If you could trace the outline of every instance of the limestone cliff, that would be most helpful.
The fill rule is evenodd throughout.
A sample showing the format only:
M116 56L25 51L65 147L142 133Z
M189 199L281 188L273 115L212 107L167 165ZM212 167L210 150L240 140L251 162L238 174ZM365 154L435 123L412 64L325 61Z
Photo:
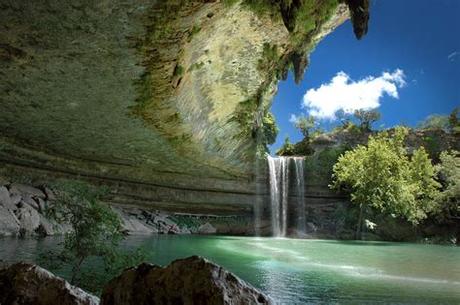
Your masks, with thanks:
M336 0L318 1L273 1L198 1L182 0L168 1L134 0L72 1L68 0L18 1L0 0L0 131L0 160L3 174L7 175L14 171L29 174L73 177L78 176L101 182L108 181L120 189L123 204L136 195L139 203L170 207L178 204L246 206L252 202L253 189L250 183L258 138L264 144L263 124L279 79L285 77L290 66L300 78L308 62L307 57L318 41L349 17L348 6ZM346 1L353 11L352 3L365 1Z

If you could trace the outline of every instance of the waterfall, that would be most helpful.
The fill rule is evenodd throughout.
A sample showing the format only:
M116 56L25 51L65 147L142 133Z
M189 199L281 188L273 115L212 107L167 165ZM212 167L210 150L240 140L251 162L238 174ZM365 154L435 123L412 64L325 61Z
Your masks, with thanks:
M306 228L305 209L305 191L304 168L304 162L305 164L304 158L300 157L294 158L296 171L297 193L297 229L299 233L305 233Z
M296 206L293 214L296 215L295 224L296 222L296 229L300 232L305 232L305 223L304 174L304 159L300 157L278 157L274 158L268 155L269 178L270 188L270 198L271 216L272 232L273 236L281 237L286 236L289 222L289 212L288 208L289 204L290 188L289 177L290 179L290 171L291 159L295 166L295 170L294 175L296 183L294 185L296 190L295 193L297 199Z

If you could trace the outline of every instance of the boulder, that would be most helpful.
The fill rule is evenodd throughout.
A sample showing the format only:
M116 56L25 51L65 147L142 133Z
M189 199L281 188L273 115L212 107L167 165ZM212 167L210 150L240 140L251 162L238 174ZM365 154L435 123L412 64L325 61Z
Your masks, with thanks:
M27 185L16 183L12 183L10 187L10 194L12 195L19 194L17 195L22 195L24 198L24 195L28 195L35 198L42 198L42 199L46 198L46 196L44 192L37 188Z
M2 205L0 205L0 236L7 236L16 235L19 233L20 227L19 221L12 211ZM0 304L2 304L1 301Z
M18 194L10 194L10 197L12 202L15 206L19 204L21 202L22 198L22 196Z
M208 221L207 223L206 223L202 225L198 228L198 233L201 234L215 234L217 230L216 229L216 228L212 226Z
M163 268L150 264L144 263L135 268L126 269L121 275L111 280L104 288L101 299L101 305L126 305L130 304L143 305L171 305L175 304L194 305L220 305L274 304L269 298L259 291L216 264L197 256L177 260Z
M14 211L16 208L15 204L13 204L13 201L12 201L9 193L6 187L2 186L0 186L0 205L12 211Z
M38 198L36 201L39 207L39 211L42 213L44 213L46 208L46 204L45 200L41 199L43 198Z
M39 204L29 195L25 195L22 199L22 201L23 203L28 205L32 207L33 208L38 211L40 208L39 209Z
M81 289L71 285L63 279L59 278L48 271L32 264L22 263L18 263L1 270L0 271L0 304L7 305L11 304L18 305L53 305L57 304L64 305L98 305L100 300L96 297L87 293Z
M37 211L37 210L28 205L23 205L16 211L16 215L19 221L20 225L20 229L23 234L29 234L35 232L35 230L39 227L40 223L40 215Z
M155 233L158 231L153 228L148 226L140 220L138 219L134 216L130 214L127 214L123 211L117 209L113 209L120 217L122 221L123 232L124 231L128 234L139 235L143 235Z

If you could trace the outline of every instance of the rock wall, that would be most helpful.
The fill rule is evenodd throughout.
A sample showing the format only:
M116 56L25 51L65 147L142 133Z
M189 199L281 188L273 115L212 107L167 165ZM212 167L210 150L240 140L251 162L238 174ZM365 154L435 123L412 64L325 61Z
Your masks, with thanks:
M303 35L296 33L298 41L294 42L286 24L290 20L271 16L279 13L277 8L271 13L259 14L243 1L194 1L106 0L102 1L72 0L18 1L0 0L0 76L4 81L0 82L0 171L9 176L14 172L25 176L68 177L106 184L120 190L113 200L117 204L183 212L240 215L250 212L254 194L254 158L257 144L254 131L261 128L261 118L267 112L279 78L278 63L282 64L285 73L294 53L301 47L302 66L295 69L302 76L307 61L306 56L321 39L349 17L347 6L343 4L328 7L324 16L315 16L315 12L323 8L321 1L311 15L313 29ZM279 56L267 59L267 46Z

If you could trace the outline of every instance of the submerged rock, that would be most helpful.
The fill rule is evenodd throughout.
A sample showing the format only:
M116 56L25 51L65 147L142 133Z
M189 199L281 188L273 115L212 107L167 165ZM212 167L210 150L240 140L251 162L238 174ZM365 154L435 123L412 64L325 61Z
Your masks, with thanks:
M198 305L220 305L229 304L236 305L259 304L272 304L271 300L262 293L223 268L205 259L197 256L177 260L163 268L150 264L144 263L135 268L127 269L119 276L111 280L104 289L101 299L101 305L126 305L130 304L143 305L171 305L175 304Z
M43 268L31 264L23 263L18 263L6 268L0 270L0 304L5 305L53 305L57 304L64 305L98 305L100 300L96 297L87 293L81 289L71 285L63 279L59 278Z

